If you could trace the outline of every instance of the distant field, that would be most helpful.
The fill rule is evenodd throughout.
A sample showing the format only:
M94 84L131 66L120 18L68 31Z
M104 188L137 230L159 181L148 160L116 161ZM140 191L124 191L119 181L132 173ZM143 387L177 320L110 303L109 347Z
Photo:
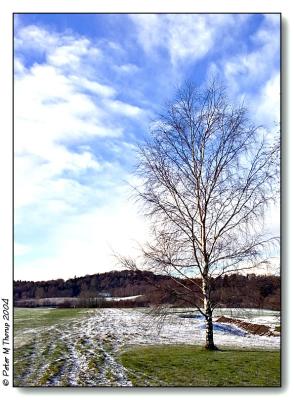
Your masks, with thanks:
M15 309L14 324L14 330L16 334L26 329L38 328L42 328L56 324L66 325L71 320L87 315L89 312L89 310L82 308L83 309L73 308L61 309L45 308L47 309L41 308L32 309L28 308L21 308Z
M148 309L60 309L41 308L34 309L16 308L14 316L14 386L126 386L139 385L214 386L220 385L237 386L279 386L279 337L271 337L252 335L225 324L216 324L215 340L218 346L226 351L208 353L203 351L199 345L204 343L203 321L198 318L191 318L190 313L184 319L182 313L171 315L162 329L158 332L156 323L148 316ZM273 330L279 323L276 315L268 315L256 316L256 311L246 311L246 319L256 321L257 317L261 322L270 324ZM228 310L223 311L228 316Z
M164 346L158 346L140 347L128 350L121 355L121 362L129 371L129 376L134 386L219 386L280 386L280 352L259 350L251 351L226 349L218 352L206 352L202 347L185 345L177 346L166 345Z

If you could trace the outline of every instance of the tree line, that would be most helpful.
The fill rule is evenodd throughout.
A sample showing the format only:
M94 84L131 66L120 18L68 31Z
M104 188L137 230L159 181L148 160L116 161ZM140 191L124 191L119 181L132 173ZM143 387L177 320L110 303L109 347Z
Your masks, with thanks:
M16 302L32 299L50 299L63 297L69 300L63 304L71 307L71 298L79 298L80 306L107 307L125 307L170 304L179 307L185 307L192 306L194 299L189 297L196 294L189 291L189 286L198 286L200 291L200 279L183 280L182 291L170 276L157 275L149 271L126 271L114 271L65 280L61 279L46 281L15 281L14 286L14 298ZM276 310L280 310L280 277L276 276L248 274L247 275L231 274L212 281L213 292L211 301L214 307L243 307L262 308ZM143 295L134 300L123 300L119 302L111 301L103 301L103 297L107 296L114 297L126 297ZM199 299L199 307L204 306ZM29 305L29 302L23 304ZM101 300L97 300L100 296Z

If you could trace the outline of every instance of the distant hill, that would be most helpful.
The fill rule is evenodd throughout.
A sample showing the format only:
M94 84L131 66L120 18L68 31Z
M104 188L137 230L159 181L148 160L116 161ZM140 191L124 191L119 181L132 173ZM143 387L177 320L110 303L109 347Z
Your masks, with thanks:
M168 279L167 277L153 274L152 272L144 271L136 271L125 270L121 271L113 271L78 277L66 280L61 279L45 281L14 281L14 299L46 298L61 297L88 297L108 294L111 296L132 296L145 293L152 287L162 281Z
M58 299L58 306L70 306L78 304L82 306L147 306L153 303L167 303L179 306L189 306L189 294L182 292L180 297L178 288L172 279L166 276L153 274L149 271L139 271L123 270L83 276L65 280L61 279L46 281L14 281L14 301L16 306L54 305L54 301L49 299ZM246 276L237 274L224 276L213 283L214 301L222 307L253 307L280 310L280 278L276 276L259 276L252 274ZM115 300L111 301L111 297L127 298L131 296L139 296L119 301ZM64 303L60 302L60 298L64 298ZM71 299L80 299L78 303ZM190 283L183 281L187 287ZM108 297L107 302L102 300ZM199 286L202 281L198 280Z

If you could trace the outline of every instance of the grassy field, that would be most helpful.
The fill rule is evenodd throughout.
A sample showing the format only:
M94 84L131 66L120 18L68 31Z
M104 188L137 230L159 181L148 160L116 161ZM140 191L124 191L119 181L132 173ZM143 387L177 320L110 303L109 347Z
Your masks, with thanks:
M280 354L278 350L233 350L220 346L224 350L217 352L207 352L200 347L185 344L171 345L174 335L169 336L167 344L158 345L159 337L153 329L149 332L141 326L142 320L135 318L135 310L100 309L38 309L15 309L14 318L14 386L186 386L279 386L280 382L279 360ZM139 341L140 345L134 344L134 340ZM148 337L153 340L146 343Z
M129 371L129 376L134 386L206 386L210 387L219 386L280 386L280 353L277 351L266 351L262 350L258 351L231 350L227 349L215 352L208 352L197 346L181 345L182 346L163 345L165 346L139 347L128 350L121 355L121 362Z
M90 311L84 308L51 309L47 309L39 308L41 309L19 308L21 309L16 309L14 317L14 332L17 333L25 329L43 328L43 327L55 325L63 325L72 320L86 315Z

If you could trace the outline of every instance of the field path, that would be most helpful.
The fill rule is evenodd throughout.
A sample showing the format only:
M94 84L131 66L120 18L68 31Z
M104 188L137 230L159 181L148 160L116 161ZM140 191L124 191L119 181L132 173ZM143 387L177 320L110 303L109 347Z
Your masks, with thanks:
M127 371L117 360L116 355L119 341L109 332L101 332L101 324L105 324L107 317L98 311L94 311L81 318L67 321L48 327L39 327L35 329L26 329L21 332L22 341L19 334L15 334L15 385L20 386L132 386L127 377Z

